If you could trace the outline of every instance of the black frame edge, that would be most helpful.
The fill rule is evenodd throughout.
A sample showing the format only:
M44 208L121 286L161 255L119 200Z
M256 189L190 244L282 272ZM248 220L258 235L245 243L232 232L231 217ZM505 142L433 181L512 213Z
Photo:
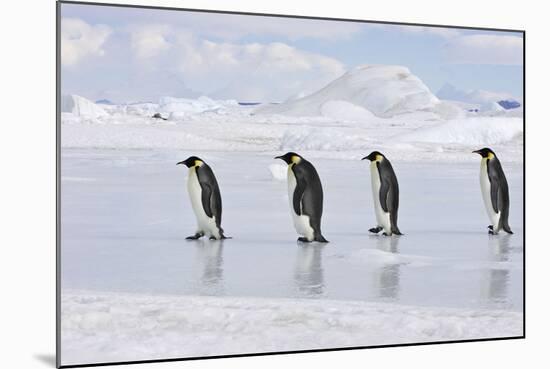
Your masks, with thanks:
M303 354L312 353L331 352L370 349L393 348L448 344L465 343L473 343L523 339L526 337L522 336L501 337L443 341L412 343L392 344L368 346L331 348L325 349L320 349L272 352L252 353L221 355L198 357L159 359L130 361L112 362L107 362L88 364L77 364L63 365L58 368L80 368L106 366L143 364L154 363L179 362L187 361L221 359L251 357L280 355Z
M78 368L173 362L250 357L278 355L300 354L384 348L391 348L448 344L485 342L522 339L526 339L526 190L526 67L526 30L498 28L419 23L326 17L261 13L234 11L167 7L146 5L116 4L110 3L64 0L56 0L56 71L56 84L55 88L56 100L56 200L56 331L55 343L56 351L56 368ZM265 16L269 17L337 21L412 26L507 32L521 33L523 38L523 127L524 131L523 142L523 302L523 334L519 336L424 342L361 346L331 348L304 350L267 352L176 358L78 364L62 365L61 360L61 200L61 78L61 4L148 9L236 15Z
M204 9L190 8L147 5L117 4L104 2L92 2L73 0L57 0L59 3L66 4L99 6L128 8L149 9L160 10L181 11L205 13L241 15L260 16L280 18L308 19L313 20L342 21L348 22L369 23L392 25L413 26L417 26L443 28L451 28L471 30L497 31L501 31L522 33L525 30L519 29L510 29L487 27L461 26L453 25L421 23L409 22L387 21L346 18L339 18L316 16L310 16L291 14L278 14L254 12L234 11L224 10Z
M56 171L55 175L56 179L56 192L55 196L56 208L55 214L56 218L56 233L55 237L56 247L55 253L56 263L56 328L55 347L56 355L55 364L57 368L61 368L61 183L60 179L61 175L61 144L60 140L61 130L61 75L61 44L60 40L61 34L61 2L56 1L55 7L56 19L55 25L56 39L56 68L55 72L56 84L55 88L56 104L56 127L55 131L56 139L56 150L55 154L56 166Z

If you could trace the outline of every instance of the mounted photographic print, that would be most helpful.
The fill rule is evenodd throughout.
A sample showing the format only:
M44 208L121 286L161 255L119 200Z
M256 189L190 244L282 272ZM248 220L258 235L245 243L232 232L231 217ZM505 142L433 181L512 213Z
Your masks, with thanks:
M523 31L163 8L61 1L58 6L58 150L58 266L58 367L315 351L524 337L524 35Z

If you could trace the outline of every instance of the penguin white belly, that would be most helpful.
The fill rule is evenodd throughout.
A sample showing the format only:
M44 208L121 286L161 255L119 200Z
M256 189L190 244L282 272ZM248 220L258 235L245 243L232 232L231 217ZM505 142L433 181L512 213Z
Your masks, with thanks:
M294 226L298 234L299 234L305 237L310 241L313 241L314 237L314 231L310 224L310 220L309 216L305 215L299 215L295 213L293 203L293 199L294 193L297 183L296 179L292 170L289 165L287 174L288 180L288 189L290 208L293 220Z
M198 180L198 177L196 173L196 169L194 167L189 169L188 189L191 202L197 221L198 231L204 232L207 237L213 236L220 240L219 230L216 225L215 217L209 218L202 205L202 189Z
M391 234L391 230L390 213L384 211L381 205L380 200L380 195L381 182L376 162L372 161L370 165L371 173L371 179L374 208L377 222L377 226L383 227L385 233Z
M487 213L491 223L493 226L493 232L498 232L499 231L498 227L500 218L500 212L495 212L492 205L491 196L491 186L488 174L487 167L487 159L483 158L481 163L480 174L480 182L482 195Z

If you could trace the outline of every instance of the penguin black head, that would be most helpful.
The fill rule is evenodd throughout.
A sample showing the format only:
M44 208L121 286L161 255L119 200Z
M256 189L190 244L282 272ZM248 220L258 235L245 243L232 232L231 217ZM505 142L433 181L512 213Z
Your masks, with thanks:
M291 164L295 164L299 163L302 159L303 158L299 155L293 152L289 152L285 154L284 155L275 157L275 159L280 159L284 161L289 165Z
M183 164L184 164L189 168L202 165L204 162L199 158L195 156L191 156L185 160L177 163L176 165Z
M473 153L476 153L480 155L484 158L488 158L490 159L496 156L494 152L489 148L484 148L477 150L473 151Z
M369 160L372 162L373 161L382 160L380 159L385 158L383 154L377 151L374 151L367 156L361 159L362 160L368 159Z

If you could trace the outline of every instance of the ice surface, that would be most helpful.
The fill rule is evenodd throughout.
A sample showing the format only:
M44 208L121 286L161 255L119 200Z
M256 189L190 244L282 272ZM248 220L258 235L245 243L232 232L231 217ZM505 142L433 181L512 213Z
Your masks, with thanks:
M286 181L287 179L287 166L282 164L269 164L269 169L272 175L273 179L277 180L278 181Z
M366 163L356 160L312 158L325 187L324 235L332 242L326 245L297 245L290 215L285 181L273 181L281 169L267 170L280 152L252 153L175 150L132 150L62 149L61 177L62 360L63 364L271 351L522 335L522 235L522 165L502 162L510 184L511 200L510 222L515 235L489 236L478 181L479 159L473 154L469 163L393 161L401 189L400 227L406 236L398 237L369 236L367 229L374 225L369 175ZM187 169L174 164L194 153L210 163L219 181L224 205L222 224L231 240L186 242L185 237L195 232L195 221L186 190Z
M62 364L73 364L160 359L265 352L334 348L478 338L518 336L522 334L522 317L519 312L489 311L404 306L392 304L326 300L281 299L116 294L110 293L94 294L64 293L62 300Z
M325 192L324 234L331 242L327 245L298 246L290 215L286 181L275 181L267 166L280 163L273 158L277 153L254 154L246 153L131 150L63 150L62 161L61 235L62 239L62 287L66 289L188 295L250 296L275 298L302 297L390 302L411 305L522 310L523 206L522 166L502 161L508 179L511 199L510 223L515 235L487 236L487 221L479 186L479 158L473 154L469 163L414 163L393 161L401 191L399 225L405 236L388 238L368 235L367 229L375 225L368 167L362 160L311 159L319 173ZM186 189L187 170L174 164L194 153L210 164L218 178L223 200L223 228L233 239L222 242L188 242L184 238L193 233L196 225Z
M400 66L376 65L363 65L353 69L315 93L305 97L288 101L278 105L264 106L258 108L256 112L260 114L283 114L295 116L315 116L322 115L323 105L330 101L345 101L363 108L380 117L391 117L395 115L434 107L439 101L419 78L413 75L406 67Z

